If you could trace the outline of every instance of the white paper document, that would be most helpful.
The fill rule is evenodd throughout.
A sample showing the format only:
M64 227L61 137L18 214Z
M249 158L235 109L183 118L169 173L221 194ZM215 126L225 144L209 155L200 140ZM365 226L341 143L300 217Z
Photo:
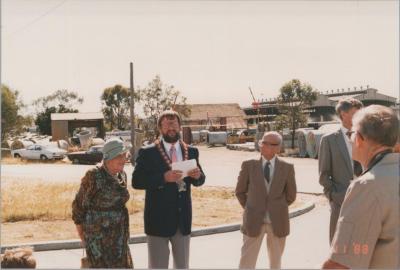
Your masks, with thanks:
M186 177L189 171L195 169L197 166L196 160L195 159L191 159L189 160L178 162L172 163L172 170L179 170L183 172L183 177Z

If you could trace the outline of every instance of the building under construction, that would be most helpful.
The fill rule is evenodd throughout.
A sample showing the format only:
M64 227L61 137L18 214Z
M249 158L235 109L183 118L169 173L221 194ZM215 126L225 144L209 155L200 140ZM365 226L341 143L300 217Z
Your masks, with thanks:
M349 87L347 90L343 89L332 90L324 92L320 92L316 100L311 107L310 107L305 111L309 113L309 123L317 123L333 121L337 119L335 115L335 107L339 100L346 97L358 99L366 106L373 104L377 104L386 106L396 108L397 98L379 93L377 89L371 88L368 85L364 90L363 87L351 89ZM274 121L275 116L279 115L279 111L276 99L272 99L268 100L258 100L258 108L253 107L247 107L243 108L244 111L249 124L253 124L257 121Z

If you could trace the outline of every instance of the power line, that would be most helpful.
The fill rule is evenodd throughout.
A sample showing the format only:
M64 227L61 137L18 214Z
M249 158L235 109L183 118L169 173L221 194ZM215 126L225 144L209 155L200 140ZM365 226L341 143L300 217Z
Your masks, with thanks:
M8 35L8 37L11 37L20 32L23 31L32 25L36 23L40 20L54 11L63 5L67 0L63 0L55 6L51 8L44 13L27 24L19 29Z

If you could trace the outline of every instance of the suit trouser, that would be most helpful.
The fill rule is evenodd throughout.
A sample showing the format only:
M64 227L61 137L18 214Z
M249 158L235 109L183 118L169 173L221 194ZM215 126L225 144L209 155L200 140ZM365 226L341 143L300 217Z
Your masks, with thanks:
M147 235L148 257L148 269L168 269L169 263L169 254L170 256L169 242L171 242L173 258L174 268L179 269L189 269L189 259L190 239L190 235L183 236L178 228L178 230L175 235L171 237L162 237Z
M262 226L260 234L256 237L250 237L243 234L243 245L241 251L241 257L239 265L239 269L255 269L258 255L265 233L266 237L267 251L268 255L271 269L281 269L281 258L284 250L286 237L278 237L273 233L272 224L266 223Z
M330 210L331 212L330 217L330 221L329 240L329 244L331 244L336 230L336 227L340 212L341 206L336 203L332 201L330 201Z

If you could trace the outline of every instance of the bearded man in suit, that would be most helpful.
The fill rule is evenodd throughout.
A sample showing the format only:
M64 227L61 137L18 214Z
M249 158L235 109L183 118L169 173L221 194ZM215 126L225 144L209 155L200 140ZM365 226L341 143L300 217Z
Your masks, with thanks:
M180 138L181 119L178 113L171 110L166 110L158 118L158 127L162 137L154 143L140 149L132 177L133 188L146 190L144 216L144 224L148 248L148 268L158 268L167 269L169 264L169 243L171 243L174 262L174 268L183 269L189 269L189 254L192 217L191 186L202 186L205 181L205 176L198 161L199 153L196 148L186 145ZM182 161L195 158L197 164L196 168L188 172L188 176L184 177L182 171L172 169L172 163Z

